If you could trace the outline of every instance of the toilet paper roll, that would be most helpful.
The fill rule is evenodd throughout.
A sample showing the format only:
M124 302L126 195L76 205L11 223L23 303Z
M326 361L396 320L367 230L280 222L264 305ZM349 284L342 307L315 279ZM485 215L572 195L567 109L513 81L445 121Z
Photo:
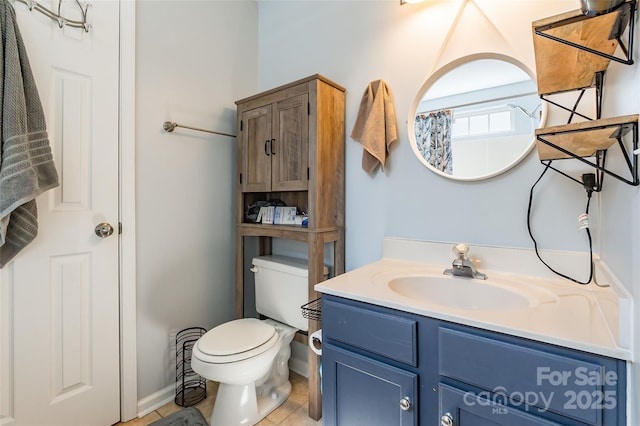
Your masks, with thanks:
M314 353L320 356L322 355L322 331L321 329L312 333L309 337L309 346Z

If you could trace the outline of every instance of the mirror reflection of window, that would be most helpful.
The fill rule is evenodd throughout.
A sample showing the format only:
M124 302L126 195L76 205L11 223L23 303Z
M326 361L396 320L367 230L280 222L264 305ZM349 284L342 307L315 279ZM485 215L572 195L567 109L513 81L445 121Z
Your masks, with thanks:
M412 147L417 156L428 168L456 179L475 180L490 177L506 170L522 160L535 144L534 130L541 125L542 107L532 73L523 65L511 58L500 59L503 55L482 54L458 60L436 71L427 81L418 95L413 123L409 130ZM452 119L450 124L449 157L443 157L448 169L442 169L442 163L435 163L422 132L419 117L443 110L452 110Z
M468 136L470 132L469 129L469 117L455 117L452 126L452 138L458 138Z
M472 135L488 134L489 130L488 115L484 114L482 115L474 115L469 118L469 133Z
M489 111L484 110L478 111L471 111L464 113L457 114L453 119L452 136L453 141L462 137L482 135L494 135L498 136L503 135L508 132L514 133L514 124L513 113L509 107L504 107Z
M502 111L489 114L489 132L495 134L507 132L511 132L513 129L512 124L512 115L511 111Z

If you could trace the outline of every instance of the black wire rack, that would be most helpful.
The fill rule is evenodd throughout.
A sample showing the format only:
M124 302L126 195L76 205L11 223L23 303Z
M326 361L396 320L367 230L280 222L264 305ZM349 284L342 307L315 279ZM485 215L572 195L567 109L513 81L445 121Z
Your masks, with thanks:
M312 320L321 321L321 298L318 298L307 303L301 306L302 313L303 317Z
M207 330L200 327L193 327L182 330L176 334L176 390L175 403L180 406L187 407L196 404L206 398L206 379L195 373L191 367L191 360L193 347L199 338L205 334Z

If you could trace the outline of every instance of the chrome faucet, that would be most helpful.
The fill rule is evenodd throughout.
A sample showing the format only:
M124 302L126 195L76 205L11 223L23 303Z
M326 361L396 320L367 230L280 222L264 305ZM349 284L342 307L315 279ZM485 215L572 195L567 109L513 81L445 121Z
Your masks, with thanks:
M457 258L452 263L452 268L446 269L443 273L447 275L466 277L485 280L486 280L488 275L478 272L474 264L468 257L469 248L467 244L463 243L459 243L453 247L453 251Z

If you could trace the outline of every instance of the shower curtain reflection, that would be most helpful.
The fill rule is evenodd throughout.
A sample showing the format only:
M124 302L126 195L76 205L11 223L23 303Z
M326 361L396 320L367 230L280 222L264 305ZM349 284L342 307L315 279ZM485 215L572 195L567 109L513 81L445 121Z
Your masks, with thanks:
M420 114L416 115L414 126L417 145L419 151L428 163L444 173L451 175L453 171L451 139L452 109L435 111L424 114Z

